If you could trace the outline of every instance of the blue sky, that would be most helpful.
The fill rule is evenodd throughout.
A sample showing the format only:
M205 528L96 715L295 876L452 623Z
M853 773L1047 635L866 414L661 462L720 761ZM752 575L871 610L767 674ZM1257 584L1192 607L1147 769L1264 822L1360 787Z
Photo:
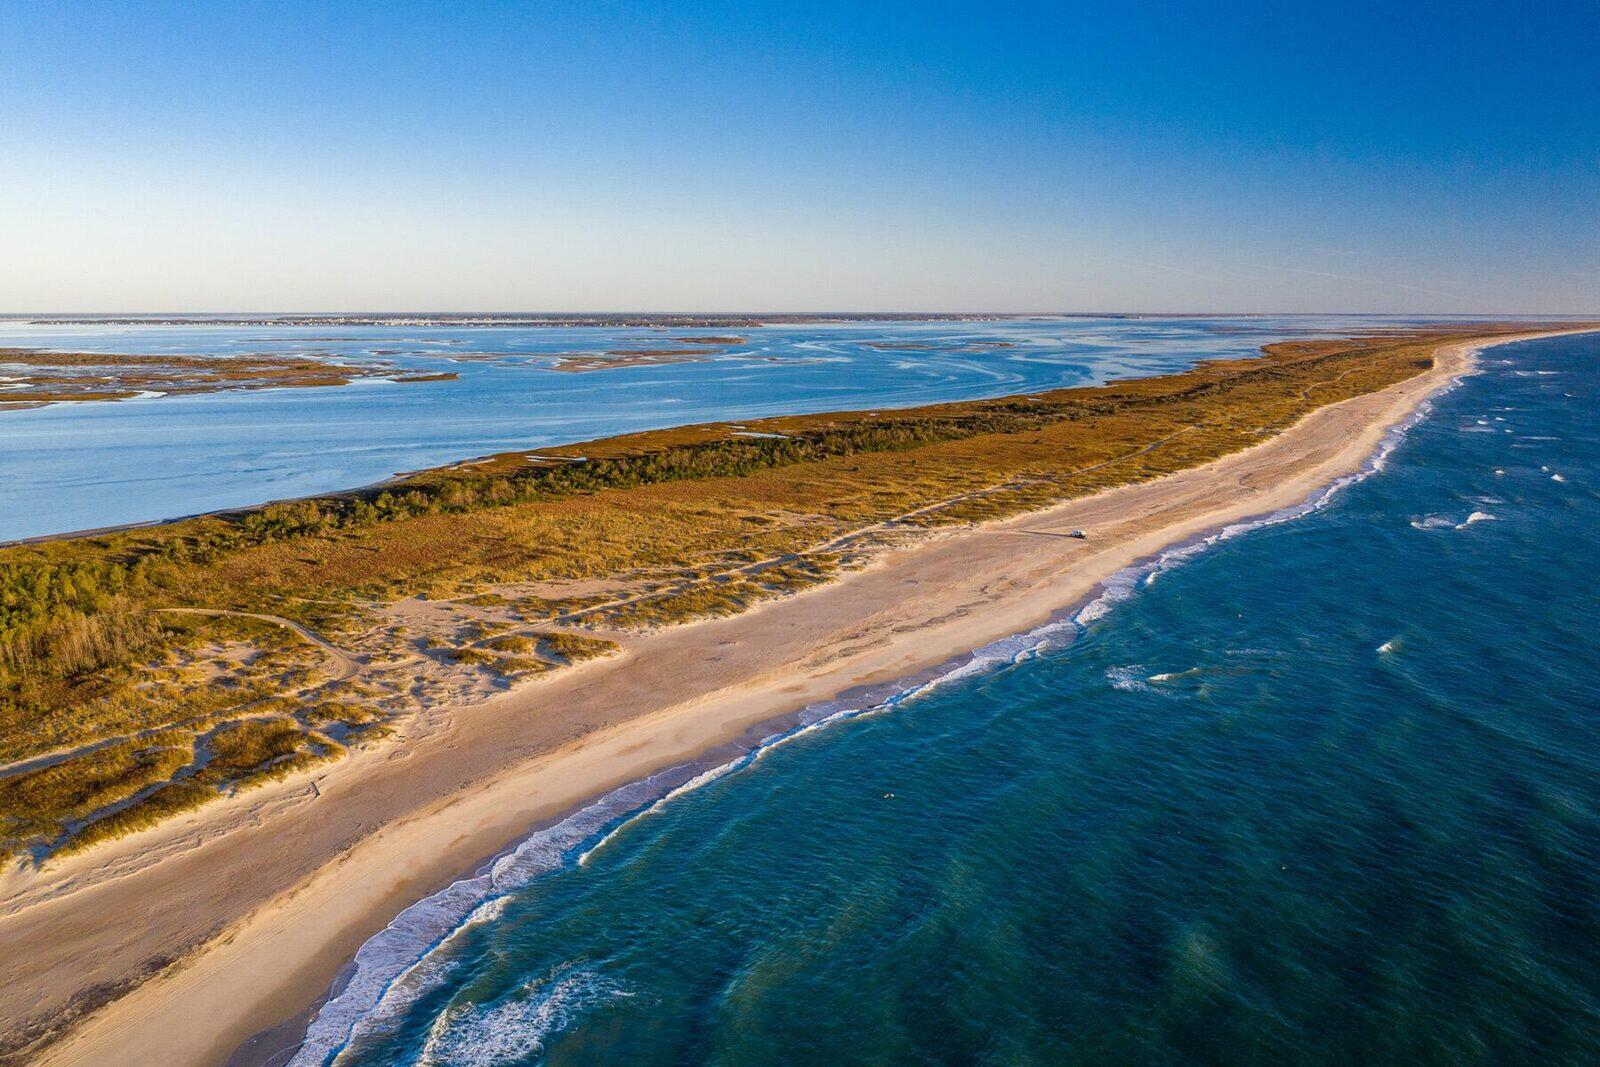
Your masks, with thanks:
M0 3L0 310L708 309L1233 310L1600 312L1600 4L1586 3L1098 4L683 3Z

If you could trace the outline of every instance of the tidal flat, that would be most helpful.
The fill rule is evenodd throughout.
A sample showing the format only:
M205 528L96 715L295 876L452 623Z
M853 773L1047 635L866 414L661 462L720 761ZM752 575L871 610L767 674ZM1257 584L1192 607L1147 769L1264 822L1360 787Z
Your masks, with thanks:
M308 354L299 356L265 354L212 356L71 352L12 347L0 349L0 413L54 404L192 396L229 390L342 386L358 380L393 377L395 371L382 362L343 362Z

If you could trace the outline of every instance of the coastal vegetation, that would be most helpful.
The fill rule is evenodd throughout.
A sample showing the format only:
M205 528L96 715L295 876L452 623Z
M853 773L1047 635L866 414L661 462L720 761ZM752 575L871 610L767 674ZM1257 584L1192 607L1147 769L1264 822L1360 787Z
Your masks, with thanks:
M1318 406L1392 385L1429 367L1436 345L1496 332L1495 328L1270 345L1259 359L1210 362L1180 375L895 411L845 412L691 426L454 464L371 489L87 537L0 548L0 852L35 862L142 828L230 793L316 766L381 737L423 702L479 699L520 680L624 649L630 633L743 609L820 583L930 529L992 519L1190 467L1258 442Z

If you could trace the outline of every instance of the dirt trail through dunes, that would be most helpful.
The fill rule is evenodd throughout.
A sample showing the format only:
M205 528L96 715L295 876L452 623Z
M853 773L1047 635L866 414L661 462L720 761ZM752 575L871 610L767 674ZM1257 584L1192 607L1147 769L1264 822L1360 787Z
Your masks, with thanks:
M165 613L247 618L280 626L289 629L306 641L327 653L334 664L335 670L332 681L343 681L352 677L362 669L360 661L313 631L298 623L278 616L222 609L182 608L159 609Z

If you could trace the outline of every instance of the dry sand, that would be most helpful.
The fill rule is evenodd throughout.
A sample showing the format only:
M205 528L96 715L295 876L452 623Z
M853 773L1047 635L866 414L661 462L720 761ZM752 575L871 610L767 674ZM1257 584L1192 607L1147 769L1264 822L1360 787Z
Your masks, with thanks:
M255 1034L304 1016L360 945L408 904L440 888L543 824L610 788L703 754L759 724L857 686L907 677L998 638L1029 629L1083 598L1111 573L1197 534L1298 503L1329 481L1359 468L1389 429L1470 365L1475 345L1441 347L1432 370L1389 389L1322 408L1265 443L1193 470L930 540L826 586L729 618L686 625L635 640L624 656L579 667L473 707L432 711L408 729L410 737L362 752L315 776L261 790L36 872L11 872L0 880L0 1026L10 1029L60 1013L73 997L98 989L132 987L38 1056L53 1064L219 1064ZM255 1043L252 1059L295 1038L295 1032ZM141 983L156 960L182 959ZM1086 542L1060 536L1078 527L1091 534Z

